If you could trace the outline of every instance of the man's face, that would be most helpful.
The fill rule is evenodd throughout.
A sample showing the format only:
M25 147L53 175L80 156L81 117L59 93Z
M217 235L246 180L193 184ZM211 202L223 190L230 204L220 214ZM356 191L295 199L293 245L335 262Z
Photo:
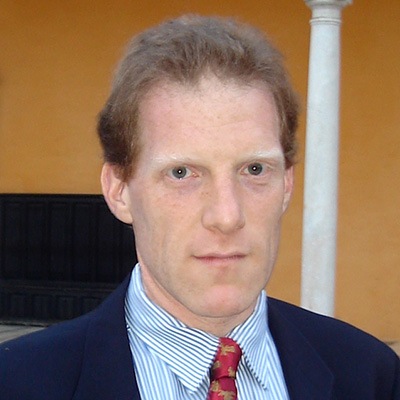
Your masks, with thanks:
M142 149L133 176L123 187L122 191L134 230L138 257L142 270L143 283L148 295L153 301L190 326L204 329L204 321L212 322L232 321L232 327L247 318L253 310L260 291L265 287L274 266L279 240L281 220L291 194L293 176L292 169L285 169L284 158L279 138L279 124L273 98L263 85L246 86L233 83L222 84L216 77L208 76L195 88L169 83L152 88L141 103L139 122Z

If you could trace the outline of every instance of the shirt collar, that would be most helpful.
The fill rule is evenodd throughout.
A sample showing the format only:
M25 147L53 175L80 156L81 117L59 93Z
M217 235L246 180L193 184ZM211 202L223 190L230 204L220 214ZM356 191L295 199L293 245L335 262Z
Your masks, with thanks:
M193 391L197 390L205 379L209 379L209 372L218 347L218 338L203 331L188 327L151 301L144 291L141 279L140 265L138 263L132 273L131 281L127 291L125 312L128 328L146 345L149 350L164 362L188 390ZM241 347L244 359L252 372L265 388L267 384L267 380L265 364L265 357L259 357L266 348L265 342L267 338L266 333L268 329L267 318L267 305L265 292L261 292L255 309L251 316L243 323L232 330L228 336L235 340Z
M266 359L270 359L270 348L273 340L268 327L268 319L266 294L263 290L258 297L256 306L251 316L245 321L234 329L228 336L235 340L241 348L244 360L252 373L262 386L266 389L268 385L268 375L269 371L266 367Z

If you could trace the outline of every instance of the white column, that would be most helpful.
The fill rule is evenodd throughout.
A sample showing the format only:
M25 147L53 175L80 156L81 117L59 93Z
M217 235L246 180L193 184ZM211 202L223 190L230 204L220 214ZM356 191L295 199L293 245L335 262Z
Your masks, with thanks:
M342 7L351 4L351 0L305 0L306 4L312 9L311 34L308 86L305 164L305 182L303 228L301 306L326 315L334 315L337 214L338 153L339 141L339 91L340 69L340 28Z

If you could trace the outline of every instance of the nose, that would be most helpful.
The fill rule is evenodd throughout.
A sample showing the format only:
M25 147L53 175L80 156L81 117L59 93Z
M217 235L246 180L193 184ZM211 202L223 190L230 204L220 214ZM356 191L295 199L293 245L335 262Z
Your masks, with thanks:
M241 228L245 225L245 217L241 197L240 189L234 179L231 180L225 179L221 182L216 182L209 187L206 194L206 199L202 217L203 226L208 229L214 231L218 231L224 234L229 234Z

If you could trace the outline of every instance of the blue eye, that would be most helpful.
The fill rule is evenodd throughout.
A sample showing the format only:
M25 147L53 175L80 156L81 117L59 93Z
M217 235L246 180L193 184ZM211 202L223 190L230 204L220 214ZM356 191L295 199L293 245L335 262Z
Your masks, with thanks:
M172 177L176 179L183 179L189 175L190 171L189 169L183 166L179 166L172 169L170 173L171 173Z
M256 176L261 174L263 172L264 168L262 164L258 163L253 163L249 165L247 169L249 174L252 175Z

